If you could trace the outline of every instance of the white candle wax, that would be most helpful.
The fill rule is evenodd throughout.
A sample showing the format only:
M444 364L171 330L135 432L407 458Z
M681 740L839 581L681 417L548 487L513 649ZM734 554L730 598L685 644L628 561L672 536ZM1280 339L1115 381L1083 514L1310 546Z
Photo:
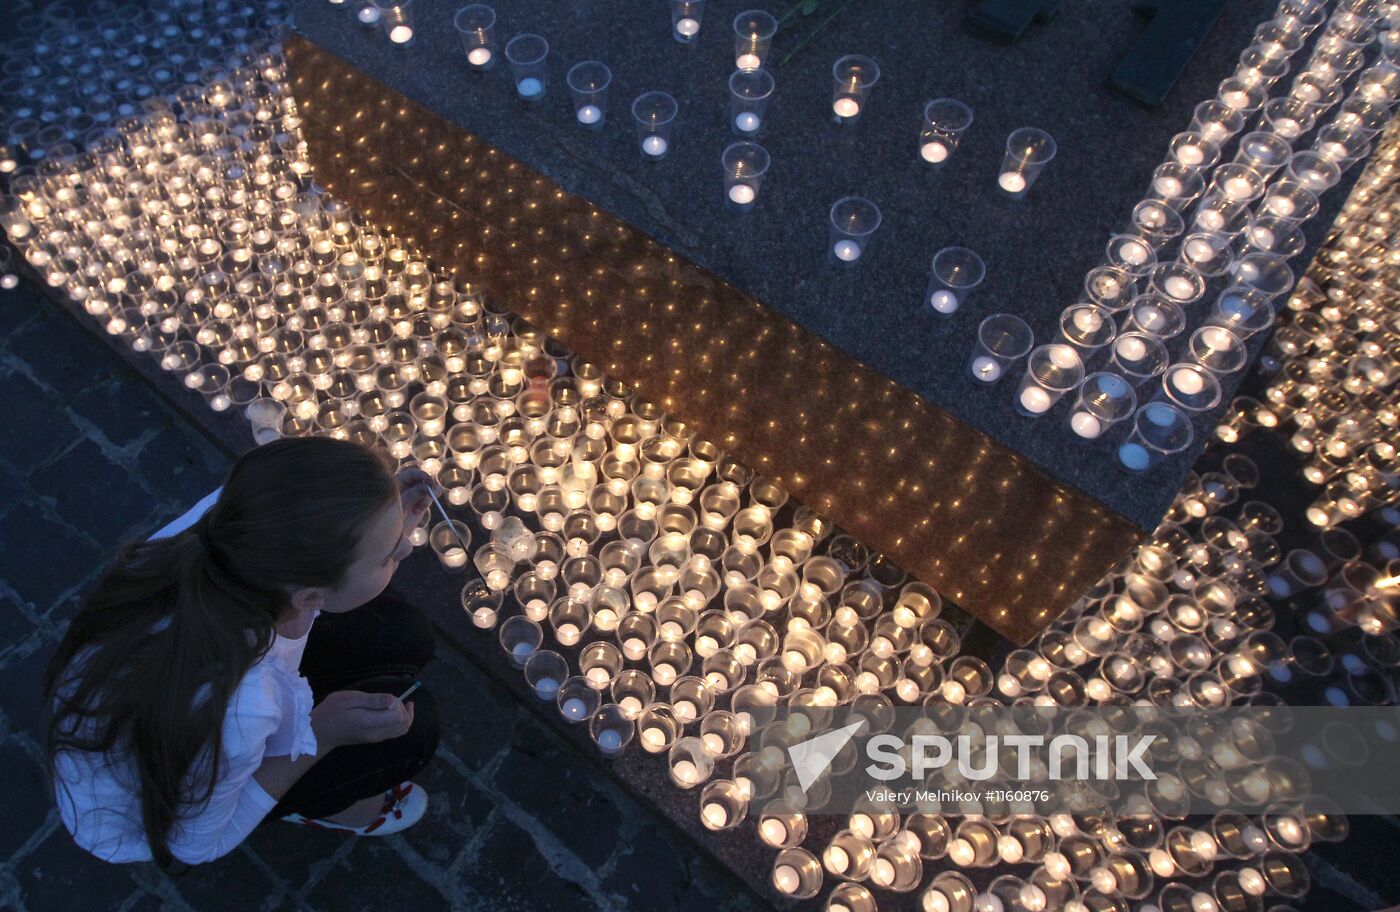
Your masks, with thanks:
M746 111L738 114L735 119L735 126L740 132L747 133L752 133L758 130L761 125L761 118L754 112Z
M606 668L600 667L593 667L586 672L585 676L591 685L597 688L605 687L611 679L611 674Z
M888 885L893 883L895 879L896 869L891 861L882 857L877 857L872 868L872 878L878 883L884 885Z
M920 148L920 154L924 161L931 163L940 163L947 159L949 152L948 148L944 143L937 141L929 141L922 144Z
M1150 252L1146 245L1134 240L1130 240L1121 244L1119 248L1119 256L1126 263L1133 265L1140 265L1148 261Z
M675 667L668 663L662 662L654 666L653 671L653 677L656 682L664 686L674 681L676 674Z
M1204 161L1205 155L1201 147L1189 143L1183 145L1176 150L1176 158L1183 164L1190 166L1195 166L1200 164Z
M540 95L543 91L543 85L540 79L533 77L527 77L518 81L516 85L518 93L525 98L534 98Z
M555 679L546 677L537 681L534 688L538 697L545 700L553 699L557 692L559 687L559 682Z
M1268 197L1265 204L1266 209L1278 216L1285 217L1292 215L1296 209L1296 205L1292 200L1287 197L1275 194Z
M598 745L604 752L611 753L616 751L621 747L622 741L621 733L613 729L605 729L597 734L597 739Z
M1234 199L1242 199L1248 197L1254 189L1252 182L1243 177L1234 177L1226 180L1224 184L1226 195Z
M1177 178L1165 175L1154 180L1154 188L1157 193L1166 198L1173 198L1181 194L1183 187L1181 181Z
M975 358L972 363L972 372L975 378L982 382L991 383L997 380L1003 374L1003 369L993 358L983 355Z
M517 658L523 658L528 656L533 652L535 647L530 642L518 642L513 645L511 650L513 655Z
M1185 395L1197 395L1206 387L1202 378L1196 371L1182 369L1172 373L1171 381L1174 388Z
M689 700L679 700L672 705L677 718L687 722L694 720L698 714L698 708L694 702Z
M693 783L697 781L699 776L699 771L695 764L691 761L687 759L678 759L672 767L672 773L677 781L687 783Z
M1238 110L1242 109L1248 106L1249 102L1249 96L1247 92L1240 90L1231 90L1221 94L1220 99L1223 103L1232 108Z
M1166 293L1174 299L1183 301L1192 297L1195 292L1195 285L1184 276L1174 275L1168 277L1164 284Z
M586 104L577 109L576 116L578 121L583 124L587 125L596 123L602 118L602 111L598 106L590 104Z
M687 37L692 37L697 34L700 28L700 24L698 20L690 17L684 17L677 20L675 27L676 32L682 36Z
M662 747L666 742L666 734L660 727L648 727L642 733L642 739L645 745L650 749L654 751Z
M1038 386L1028 386L1021 392L1020 399L1021 406L1027 411L1036 414L1044 413L1052 406L1053 402L1049 392Z
M565 700L561 708L564 715L568 718L575 721L581 720L585 716L586 705L582 699L576 697L572 697Z
M1295 119L1289 118L1279 118L1274 124L1274 132L1282 138L1291 140L1296 138L1301 132L1301 125Z
M467 559L466 552L460 548L451 548L441 554L441 560L444 566L448 568L459 568L465 566Z
M785 893L793 893L800 887L800 877L797 869L789 865L780 865L774 870L773 881L779 891Z
M862 252L860 245L853 241L849 240L840 240L834 246L833 251L836 257L845 262L853 262L859 258Z
M787 840L787 828L781 821L774 819L769 819L762 822L759 829L761 838L770 845L778 846Z
M473 612L472 619L475 626L488 629L495 625L497 614L495 610L483 607Z
M747 665L751 664L756 660L757 656L756 650L754 646L748 643L740 643L734 649L735 656L742 664Z
M823 855L823 860L828 870L838 875L846 872L849 867L849 854L839 846L833 845L827 848Z
M1082 334L1089 335L1095 333L1103 326L1103 319L1096 311L1089 309L1082 309L1075 312L1072 318L1072 323Z
M389 33L389 39L396 44L405 44L411 40L413 36L413 29L409 26L401 24L393 27Z
M1087 412L1079 411L1072 416L1071 423L1072 430L1081 437L1088 439L1097 438L1102 432L1102 423L1096 418Z
M745 53L736 56L736 68L741 70L756 69L762 65L759 56L753 53Z
M950 314L958 310L959 302L957 297L953 292L946 290L937 290L930 297L930 304L935 311L944 314Z
M567 646L575 645L578 642L580 634L578 626L571 622L563 622L556 629L556 638L560 644Z
M860 103L853 98L844 97L836 99L833 103L833 111L838 117L845 118L851 118L858 114L860 110Z
M728 819L728 815L724 806L716 802L712 802L705 805L702 811L702 819L706 826L712 829L719 829L724 827Z
M1255 246L1263 250L1268 250L1273 247L1276 239L1274 232L1270 229L1265 227L1254 227L1251 232L1251 238Z
M905 702L911 703L918 699L920 694L919 685L911 679L905 678L897 682L895 689L898 697Z
M746 184L735 184L729 188L728 196L731 201L739 205L746 205L750 204L754 201L756 194L754 188Z
M467 55L469 63L478 67L486 65L492 59L493 55L490 49L483 47L478 47L472 49Z
M1215 250L1208 242L1198 239L1194 239L1187 242L1185 246L1185 251L1189 259L1196 262L1201 262L1210 260L1215 254Z
M708 750L717 756L724 754L725 750L725 744L721 736L713 732L703 735L702 740Z
M644 153L652 157L660 157L666 152L668 145L667 141L662 137L654 135L645 138L642 143L642 148Z
M647 645L645 641L640 638L632 637L623 642L622 650L625 657L630 660L638 660L645 656L647 649Z
M357 13L357 17L360 22L365 25L374 25L380 20L380 10L372 4L360 8Z
M1027 188L1027 181L1025 176L1018 172L1011 171L1001 173L998 179L998 185L1005 192L1014 194L1022 192Z

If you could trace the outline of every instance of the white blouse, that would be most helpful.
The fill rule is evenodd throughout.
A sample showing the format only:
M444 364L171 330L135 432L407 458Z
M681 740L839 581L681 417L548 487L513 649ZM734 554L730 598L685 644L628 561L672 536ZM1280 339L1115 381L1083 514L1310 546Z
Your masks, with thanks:
M299 638L275 636L267 653L245 673L230 700L222 726L222 772L206 805L189 809L172 828L167 841L174 858L189 864L207 862L226 854L242 842L278 802L252 778L265 757L286 756L293 760L318 750L311 724L312 690L298 669L310 629ZM149 861L152 857L141 821L139 786L124 754L65 751L54 757L56 798L63 821L80 847L109 862ZM154 537L164 537L186 529L217 497L217 491ZM198 763L203 770L209 762L208 752Z

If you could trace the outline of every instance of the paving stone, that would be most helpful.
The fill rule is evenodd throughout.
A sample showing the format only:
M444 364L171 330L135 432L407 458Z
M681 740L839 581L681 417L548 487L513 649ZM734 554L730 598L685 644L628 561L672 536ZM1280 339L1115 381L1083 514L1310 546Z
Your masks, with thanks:
M15 728L27 734L40 744L43 740L41 728L43 715L42 710L43 680L49 659L54 650L52 645L46 645L25 657L10 660L0 671L0 707Z
M221 484L229 463L186 426L180 426L167 421L157 434L143 445L135 461L134 469L160 501L175 503L187 508Z
M28 909L33 912L108 912L119 905L136 890L130 865L114 865L99 860L79 848L66 830L60 826L33 851L24 856L17 865L18 877Z
M131 372L123 371L106 381L85 391L75 398L71 406L73 412L97 426L108 439L117 446L127 446L149 430L167 419L167 413L142 380Z
M41 302L36 291L29 285L22 283L16 288L9 291L0 290L0 335L7 335L17 330L33 318L40 310Z
M196 909L233 908L243 910L258 909L274 891L274 884L257 866L245 851L236 848L224 856L210 863L199 865L171 880L179 896Z
M36 832L45 821L53 804L41 765L17 740L0 743L0 770L4 770L6 786L5 819L0 828L0 859L7 859Z
M421 678L438 695L443 727L443 742L471 769L480 770L509 743L515 730L527 718L527 710L508 702L511 698L480 671L452 652L452 647L440 644L437 658L425 668ZM448 699L449 694L470 698Z
M16 476L6 472L0 472L0 519L25 496L27 489L22 480Z
M35 471L29 480L39 496L50 503L54 512L104 547L111 549L131 538L139 536L152 522L153 504L128 470L112 462L97 444L90 440L83 440L47 465Z
M471 783L450 763L440 756L414 779L429 794L429 807L422 822L405 831L404 838L421 855L436 864L447 866L456 858L464 846L485 826L495 808L493 801L486 793Z
M566 910L581 912L600 908L580 886L558 875L524 829L503 818L497 818L481 846L477 857L464 867L455 887L463 898L468 909L495 912L535 912L539 910Z
M503 760L494 777L496 787L542 823L583 861L591 865L601 865L612 853L617 844L622 818L616 801L599 791L607 785L603 775L555 737L533 724L518 731L510 754Z
M434 887L408 870L399 856L380 839L361 839L352 854L344 859L325 875L314 891L305 898L305 906L328 912L343 910L421 910L425 912L448 908L448 901Z
M98 549L69 528L44 516L37 502L26 498L4 518L4 547L0 549L0 576L18 596L41 611L46 611L60 595L85 579L99 566L104 556Z
M58 400L54 393L39 386L21 373L13 372L0 377L0 401L6 403L7 423L6 432L0 435L0 461L8 465L16 476L22 477L67 446L78 436L79 431L61 411Z
M119 363L114 355L88 333L80 329L72 318L51 307L46 309L10 336L8 345L11 353L25 361L37 378L55 390L67 401L103 380Z
M23 641L35 633L36 627L26 608L11 596L0 596L0 661Z
M255 854L291 891L300 891L306 886L315 871L326 866L336 851L344 845L348 837L329 831L318 831L268 818L255 829L245 842L244 847Z

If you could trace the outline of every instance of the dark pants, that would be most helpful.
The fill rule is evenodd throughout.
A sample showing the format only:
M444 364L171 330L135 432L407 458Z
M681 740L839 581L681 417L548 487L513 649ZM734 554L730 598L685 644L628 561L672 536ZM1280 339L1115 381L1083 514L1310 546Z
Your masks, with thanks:
M341 614L321 613L312 627L299 669L308 680L318 703L328 694L341 689L399 694L408 689L433 655L434 639L430 623L419 609L387 593L352 611ZM267 818L273 819L295 812L307 817L323 818L341 812L362 799L378 795L419 773L431 759L439 742L439 722L437 704L425 687L418 690L407 700L414 705L414 723L406 735L377 743L339 746L321 759L291 787Z

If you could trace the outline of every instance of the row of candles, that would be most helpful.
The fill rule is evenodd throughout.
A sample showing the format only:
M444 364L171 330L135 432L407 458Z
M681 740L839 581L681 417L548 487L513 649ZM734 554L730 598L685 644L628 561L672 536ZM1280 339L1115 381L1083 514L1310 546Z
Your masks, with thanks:
M269 177L226 183L205 173L189 201L186 179L208 164L180 154L219 132L202 121L194 131L154 115L127 146L101 149L102 175L85 159L41 182L21 182L25 237L12 237L47 279L74 294L108 331L122 334L204 388L213 366L229 371L224 408L238 406L263 433L336 433L380 444L435 471L463 524L422 530L445 566L481 572L463 591L463 607L518 660L534 691L589 727L602 750L622 750L631 740L665 755L673 782L699 789L701 823L715 830L737 824L755 803L761 840L774 847L773 886L789 896L816 895L825 880L852 874L827 896L832 909L875 909L874 889L917 889L924 908L974 910L998 901L1017 909L1119 908L1142 887L1141 854L1157 879L1189 878L1147 889L1162 908L1229 908L1237 894L1295 896L1307 881L1295 855L1308 841L1270 842L1273 831L1336 839L1336 814L1279 814L1157 831L1124 848L1128 818L1101 825L1066 817L853 813L840 839L808 850L804 794L734 747L745 720L777 698L820 707L855 693L882 702L974 705L984 700L1220 699L1263 699L1248 682L1313 664L1314 647L1268 639L1269 547L1277 514L1252 501L1229 526L1170 524L1034 647L1007 657L1000 672L959 650L956 629L937 616L939 600L807 510L793 512L790 527L774 528L784 496L577 358L566 369L540 333L484 306L480 297L433 279L425 263L365 227L335 201L297 192L301 150L254 134L252 170ZM1179 519L1209 520L1252 480L1248 464L1235 460L1225 483L1202 475L1174 507ZM984 886L952 869L925 881L922 862L941 860L968 871L989 864L1033 864L1030 875L1001 877ZM1373 585L1341 573L1318 590L1326 603L1374 599ZM230 81L235 94L277 72L275 56ZM1362 667L1385 660L1384 639L1347 646ZM1230 826L1252 829L1244 853L1236 853ZM1040 826L1052 834L1039 850L1020 837ZM471 529L489 530L490 544L471 552ZM142 202L134 218L106 192ZM113 265L141 264L118 276Z
M1029 352L1028 365L1012 399L1020 414L1039 418L1070 392L1076 394L1067 420L1079 438L1097 439L1116 423L1135 418L1117 453L1123 467L1138 472L1191 445L1194 415L1214 409L1221 399L1221 383L1244 366L1251 337L1272 327L1275 300L1292 288L1293 276L1285 261L1303 249L1301 225L1319 211L1317 195L1337 183L1343 170L1362 158L1400 100L1400 68L1385 33L1375 31L1380 8L1368 3L1346 4L1327 20L1307 66L1300 71L1287 95L1268 100L1269 87L1287 72L1289 61L1326 17L1323 3L1291 0L1257 30L1234 75L1221 82L1217 98L1198 105L1191 128L1173 139L1170 158L1154 172L1148 196L1135 207L1128 231L1109 239L1106 263L1087 275L1084 300L1067 308L1060 319L1058 340L1034 349L1031 329L1015 315L997 314L985 320L969 364L973 379L992 384ZM1190 334L1175 364L1167 351L1191 324L1190 314L1217 277L1226 284L1203 323ZM1233 162L1218 165L1221 148L1258 112L1258 130L1241 135ZM1311 131L1334 106L1339 112L1330 124L1320 124L1311 148L1294 151L1292 143ZM1370 44L1382 47L1381 58L1361 71L1362 55ZM1346 81L1360 69L1352 95L1341 104ZM1180 244L1174 261L1159 258L1171 244ZM1108 363L1095 373L1089 366L1107 351Z

